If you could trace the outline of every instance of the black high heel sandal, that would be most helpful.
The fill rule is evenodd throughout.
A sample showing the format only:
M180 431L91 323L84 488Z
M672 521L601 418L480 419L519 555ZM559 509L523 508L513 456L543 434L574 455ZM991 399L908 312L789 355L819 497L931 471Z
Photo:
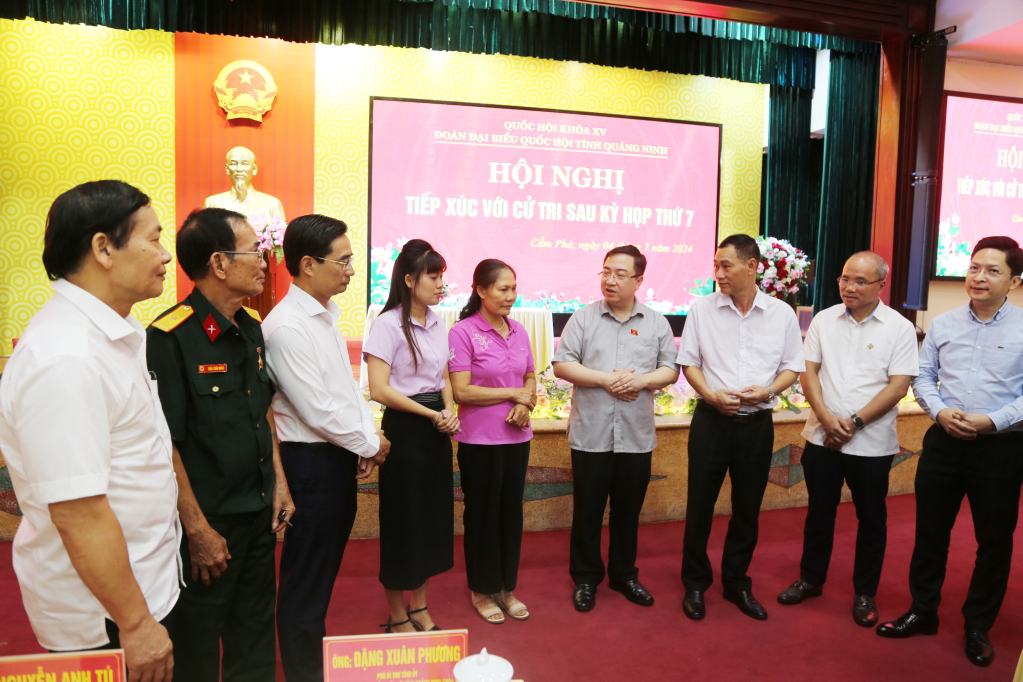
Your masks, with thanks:
M404 621L396 623L391 623L391 616L389 616L386 624L379 625L384 628L386 634L391 634L395 632L391 628L411 623L416 630L421 630L421 628L416 625L414 621L411 621L411 618L408 618Z
M424 607L416 610L411 610L411 605L408 605L406 612L408 617L416 631L423 631L423 627L411 618L411 614L419 613L428 610L428 607ZM436 625L429 630L432 631L441 631L440 627Z

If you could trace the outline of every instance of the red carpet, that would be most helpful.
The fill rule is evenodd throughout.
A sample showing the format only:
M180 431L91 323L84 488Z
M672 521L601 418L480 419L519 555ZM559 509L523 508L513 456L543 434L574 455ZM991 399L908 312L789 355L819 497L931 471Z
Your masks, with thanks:
M601 585L595 610L585 615L574 612L571 603L572 584L567 574L568 530L532 533L525 536L520 584L516 592L533 613L530 621L488 626L470 610L459 537L456 541L456 569L432 581L430 604L434 619L443 627L468 627L471 651L484 647L512 661L517 677L529 682L666 680L771 681L956 680L1011 680L1023 643L1023 556L1017 547L1009 590L998 621L990 634L997 654L993 665L985 670L973 666L964 658L961 608L973 564L976 546L966 503L954 533L941 614L942 628L938 636L896 641L883 639L853 623L850 615L852 555L855 533L854 509L847 503L840 509L829 584L823 596L789 608L775 602L776 594L797 577L804 508L766 512L761 517L761 538L751 571L755 593L771 613L767 622L754 622L721 598L719 584L711 588L707 597L708 617L698 624L685 619L680 610L682 591L679 575L684 522L642 525L640 535L640 578L658 601L652 608L637 607ZM327 622L329 635L375 632L388 614L377 578L378 546L374 540L350 542ZM906 583L914 529L914 499L909 495L889 499L889 546L878 602L882 619L900 615L910 605ZM0 656L40 651L28 624L10 563L10 543L1 543L0 552ZM717 517L711 543L711 558L718 564L728 517Z

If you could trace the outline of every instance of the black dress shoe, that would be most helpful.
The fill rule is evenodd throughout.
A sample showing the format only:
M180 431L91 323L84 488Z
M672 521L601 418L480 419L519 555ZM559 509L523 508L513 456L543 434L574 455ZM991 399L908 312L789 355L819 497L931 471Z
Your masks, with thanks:
M652 606L655 600L638 580L629 580L620 582L609 580L609 587L613 590L617 591L623 594L629 601L642 606Z
M861 595L857 595L854 599L852 610L854 621L859 625L865 627L872 627L877 623L878 617L878 613L873 598Z
M799 604L807 598L821 596L823 590L823 586L814 586L802 579L799 579L779 594L777 598L778 602L782 604L789 605Z
M595 596L596 586L584 583L581 583L576 586L573 598L574 606L577 611L584 612L592 610L595 605Z
M736 604L742 613L757 620L765 620L769 617L766 610L752 594L750 591L741 591L733 592L726 590L723 595L726 600Z
M974 630L968 630L966 633L966 654L970 662L978 666L985 667L989 666L993 662L994 652L990 640L985 632Z
M706 614L703 591L695 590L687 590L682 603L683 612L689 618L693 620L700 620L704 618Z
M937 635L939 621L937 616L923 616L909 612L892 621L879 625L876 630L877 635L888 638L907 638L916 634L929 635Z

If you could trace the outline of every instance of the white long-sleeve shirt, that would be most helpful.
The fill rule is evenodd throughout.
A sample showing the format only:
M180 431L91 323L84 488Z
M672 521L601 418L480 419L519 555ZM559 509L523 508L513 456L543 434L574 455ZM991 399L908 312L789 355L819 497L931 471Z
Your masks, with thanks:
M363 457L374 457L380 446L373 415L354 378L345 341L336 326L342 310L332 299L326 309L315 299L293 283L288 293L267 316L262 327L267 348L265 355L270 376L277 390L272 404L278 436L281 441L310 443L329 442Z

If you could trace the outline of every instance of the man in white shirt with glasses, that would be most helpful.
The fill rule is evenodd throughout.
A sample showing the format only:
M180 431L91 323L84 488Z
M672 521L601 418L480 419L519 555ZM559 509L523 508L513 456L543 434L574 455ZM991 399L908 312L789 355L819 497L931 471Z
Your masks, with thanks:
M851 491L858 522L853 580L854 594L852 617L857 624L868 628L877 624L878 615L874 600L878 589L887 542L887 496L891 466L900 449L896 424L899 401L906 396L911 381L919 372L916 334L913 324L883 303L879 297L885 286L889 268L882 256L865 250L849 258L838 281L842 303L820 312L812 321L804 345L808 371L802 374L802 387L812 409L802 434L807 441L801 460L807 486L808 502L799 579L777 596L780 604L792 605L822 594L832 553L836 515L844 482Z
M374 417L355 380L345 342L336 326L342 310L331 298L346 291L354 270L352 249L345 222L322 215L307 215L295 219L288 225L283 244L286 265L293 279L289 292L268 315L263 325L268 369L277 389L272 406L279 437L282 462L297 510L285 539L281 558L277 618L282 665L287 682L316 682L323 679L322 638L326 635L325 620L333 588L357 511L357 479L366 478L386 457L390 444L375 424Z

